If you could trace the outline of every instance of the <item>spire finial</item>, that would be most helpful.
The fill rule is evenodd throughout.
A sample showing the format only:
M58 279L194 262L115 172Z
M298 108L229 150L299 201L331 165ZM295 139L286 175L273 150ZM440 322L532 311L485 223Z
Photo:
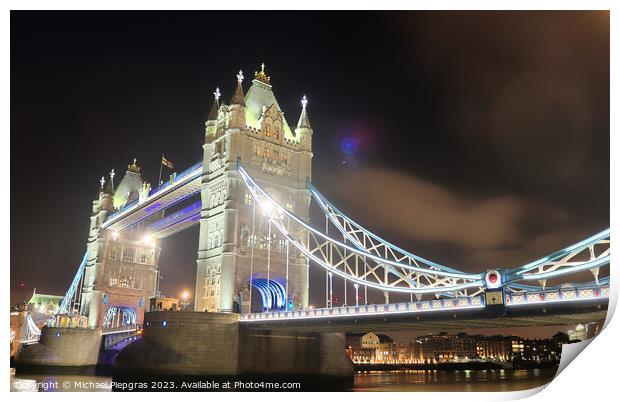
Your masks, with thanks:
M103 190L105 182L105 179L103 175L100 180L101 190Z
M133 159L133 163L132 165L128 165L128 171L140 174L140 168L137 164L137 159L135 158Z
M113 193L114 189L114 184L113 179L115 175L115 172L113 168L109 174L110 176L110 182L111 190Z
M302 109L299 120L297 125L297 129L305 128L310 129L311 127L309 121L307 110L308 99L307 99L306 95L304 95L301 100Z
M216 87L214 94L213 92L216 102L219 102L219 98L221 97L221 93L220 92L219 87Z
M243 70L239 70L239 74L238 72L237 77L239 84L241 84L244 78L242 71Z
M259 72L255 72L255 79L262 82L267 84L270 85L270 77L266 75L265 70L265 63L261 63L261 71Z

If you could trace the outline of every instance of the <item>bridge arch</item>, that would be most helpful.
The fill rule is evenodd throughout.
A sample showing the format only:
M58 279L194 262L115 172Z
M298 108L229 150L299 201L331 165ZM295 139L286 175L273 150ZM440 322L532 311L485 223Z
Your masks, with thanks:
M117 305L112 305L107 308L104 314L102 327L105 329L118 328L134 325L137 323L137 312L135 306L131 306L119 304L115 304Z
M280 310L285 308L288 299L285 286L281 281L277 280L262 278L254 278L251 282L252 288L257 291L260 297L258 299L262 304L261 311L270 310Z

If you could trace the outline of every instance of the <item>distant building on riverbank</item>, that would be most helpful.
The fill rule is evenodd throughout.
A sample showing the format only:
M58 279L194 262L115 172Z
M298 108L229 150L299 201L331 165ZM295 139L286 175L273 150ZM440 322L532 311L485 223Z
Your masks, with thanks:
M505 363L516 362L533 363L555 362L560 360L562 344L570 342L567 334L559 333L548 339L526 339L514 336L495 336L469 335L465 333L449 334L444 332L437 334L417 336L412 343L396 343L388 336L371 332L366 334L360 333L351 333L346 336L346 351L354 364L434 364L447 363L490 362Z

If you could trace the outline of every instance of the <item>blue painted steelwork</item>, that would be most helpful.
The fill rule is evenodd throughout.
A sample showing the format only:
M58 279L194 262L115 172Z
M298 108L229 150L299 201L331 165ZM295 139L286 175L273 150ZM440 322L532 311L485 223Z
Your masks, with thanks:
M129 326L136 325L136 312L134 308L126 306L113 306L108 309L105 314L104 319L103 328L115 328L111 326L117 314L124 313L124 321L120 323L119 327L125 327Z
M507 307L520 306L525 306L535 304L565 303L574 302L581 302L590 300L605 299L609 299L609 285L594 285L588 284L586 285L566 286L546 289L542 290L530 290L506 292L504 302Z
M149 194L149 198L161 195L170 188L174 188L176 184L180 184L183 180L190 176L195 175L202 171L202 162L198 162L175 177L173 181L167 181L160 186L152 190ZM136 200L128 204L127 204L109 216L103 226L107 226L114 220L120 216L130 211L130 210L138 205L138 200ZM166 206L168 207L187 198L186 196ZM150 206L146 208L154 208ZM152 211L156 213L156 210ZM198 191L191 194L192 195Z
M202 205L202 201L197 202L192 204L148 226L147 232L152 233L169 227L174 225L196 217L197 215L199 216Z
M68 290L53 316L48 322L48 326L52 326L56 316L60 314L65 314L72 313L72 305L72 300L76 294L79 290L78 287L80 283L83 276L85 266L87 262L87 253L85 253L71 284Z
M332 223L338 228L340 232L350 240L361 247L358 241L345 231L343 230L341 226L329 212L328 210L328 206L344 218L356 225L358 229L362 231L367 235L380 243L382 243L404 255L412 259L422 262L439 270L440 271L455 273L463 273L465 272L430 261L413 253L407 251L382 238L365 228L343 213L318 192L318 190L308 181L308 187L311 194L326 216L327 215Z
M603 278L599 278L598 281L593 281L585 283L567 283L555 286L548 286L543 289L542 287L538 286L525 285L520 283L512 283L507 285L506 288L507 289L514 292L525 291L536 291L553 290L557 290L565 288L587 287L593 287L605 285L608 285L610 281L610 277L608 276Z
M395 303L391 304L378 304L344 307L325 308L301 310L273 312L253 313L242 315L241 321L245 322L262 321L285 320L326 319L332 319L338 317L356 317L412 313L430 313L444 311L454 311L474 309L480 309L485 307L484 296L474 296L451 299L441 299L429 301Z
M315 235L337 246L356 254L359 254L377 262L402 268L417 272L434 275L440 274L448 278L471 279L477 282L476 286L480 286L482 283L481 279L483 274L469 274L458 272L441 272L436 270L413 266L386 259L343 243L326 235L305 223L302 219L290 211L282 207L276 202L261 188L256 183L242 166L238 163L238 169L243 179L250 190L253 196L257 196L253 190L259 193L258 195L272 205L277 207L278 212L287 216ZM269 214L268 219L277 226L281 233L299 248L299 243L290 237L287 230ZM471 287L472 283L456 289L450 288L435 289L432 293L439 291L451 291L461 289L465 287ZM344 277L339 271L337 274ZM352 276L354 282L356 281Z
M165 189L174 183L181 181L186 177L191 175L197 171L202 169L203 162L201 161L196 163L173 178L175 179L171 182L170 180L155 188L149 193L149 196L153 195Z
M268 280L264 278L256 278L252 280L252 286L258 290L262 300L263 309L276 310L285 308L287 297L285 287L279 281L273 280Z
M603 240L610 240L610 229L607 229L600 232L571 246L569 246L561 250L555 252L538 260L529 263L509 270L512 273L516 275L521 275L546 263L563 258L567 255L576 251L597 243Z

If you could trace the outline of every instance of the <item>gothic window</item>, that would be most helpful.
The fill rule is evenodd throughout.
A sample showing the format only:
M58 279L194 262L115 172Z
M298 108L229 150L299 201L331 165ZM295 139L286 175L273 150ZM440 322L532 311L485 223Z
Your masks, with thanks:
M115 248L111 248L109 254L109 259L114 260L116 259L116 250Z
M110 277L109 282L109 286L112 287L116 287L118 284L118 278L116 277Z
M135 249L131 248L124 248L123 250L122 257L122 261L125 262L134 262L135 258Z
M248 205L252 205L252 198L251 194L246 192L245 195L245 204Z
M122 277L119 282L119 287L124 288L130 288L131 286L131 278L129 277Z
M249 244L251 247L255 247L256 245L257 236L254 234L253 234L249 236Z
M147 262L147 255L145 254L141 254L140 259L140 263L142 264L146 264Z
M282 239L278 240L278 250L280 253L284 253L286 250L286 240Z
M294 207L293 202L291 201L286 204L286 208L290 211L293 211Z

